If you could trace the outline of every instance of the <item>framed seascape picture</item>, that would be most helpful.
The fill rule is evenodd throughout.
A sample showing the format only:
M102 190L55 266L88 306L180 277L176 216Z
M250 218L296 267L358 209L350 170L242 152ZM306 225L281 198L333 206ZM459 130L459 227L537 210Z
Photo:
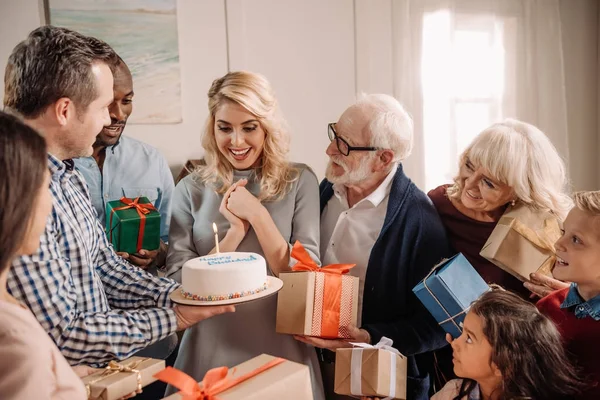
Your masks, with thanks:
M48 23L55 26L65 27L103 40L112 46L129 67L133 76L135 99L135 109L130 118L130 123L163 124L181 123L181 93L176 0L46 0L46 11Z

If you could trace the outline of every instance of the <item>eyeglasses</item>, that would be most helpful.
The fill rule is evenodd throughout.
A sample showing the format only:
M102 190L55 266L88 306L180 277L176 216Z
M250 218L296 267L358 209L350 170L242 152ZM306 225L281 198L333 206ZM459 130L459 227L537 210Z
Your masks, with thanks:
M344 156L348 156L351 151L376 151L380 149L374 147L356 147L349 145L347 141L337 135L334 127L335 123L328 123L328 136L331 141L336 140L336 144L339 152Z

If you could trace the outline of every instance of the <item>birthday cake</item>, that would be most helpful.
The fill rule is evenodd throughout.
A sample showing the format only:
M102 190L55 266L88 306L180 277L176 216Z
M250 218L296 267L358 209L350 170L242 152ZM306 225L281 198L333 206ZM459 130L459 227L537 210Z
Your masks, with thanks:
M209 255L189 260L182 266L182 294L186 299L204 301L218 301L238 298L259 293L267 289L268 285L265 259L260 254L245 252L229 252Z

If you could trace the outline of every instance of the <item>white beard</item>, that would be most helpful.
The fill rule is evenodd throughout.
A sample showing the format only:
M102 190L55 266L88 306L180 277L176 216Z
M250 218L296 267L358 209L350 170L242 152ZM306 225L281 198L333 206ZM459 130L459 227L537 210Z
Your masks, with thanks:
M367 179L371 173L371 161L376 153L373 153L361 160L357 169L353 170L349 170L349 168L345 163L342 156L336 158L336 164L340 165L344 170L344 174L337 176L334 175L332 169L332 161L330 158L326 171L326 179L334 184L343 185L355 185Z

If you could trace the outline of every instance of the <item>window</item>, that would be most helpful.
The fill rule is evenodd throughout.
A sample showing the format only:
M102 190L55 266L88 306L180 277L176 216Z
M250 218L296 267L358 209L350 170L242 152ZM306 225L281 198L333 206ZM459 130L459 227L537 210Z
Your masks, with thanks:
M512 26L511 22L493 15L452 13L447 9L424 14L423 27L421 67L423 106L423 121L426 191L441 184L451 182L458 169L458 157L464 149L481 130L502 118L513 110L510 99L505 98L507 83L511 74L505 59L507 41L513 47Z

